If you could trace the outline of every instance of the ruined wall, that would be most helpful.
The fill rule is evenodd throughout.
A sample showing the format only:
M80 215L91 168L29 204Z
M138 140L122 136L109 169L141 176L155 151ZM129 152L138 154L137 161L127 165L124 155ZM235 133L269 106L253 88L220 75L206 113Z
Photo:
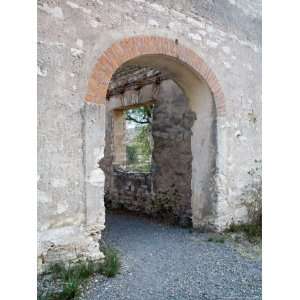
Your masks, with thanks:
M191 164L192 160L191 145L192 126L196 117L194 113L190 110L188 102L181 89L171 80L166 80L152 88L153 95L148 95L149 98L144 98L142 92L138 93L140 98L132 102L132 94L125 93L125 96L120 95L115 97L122 97L122 103L126 103L129 106L122 106L123 109L134 104L141 103L143 98L154 101L152 128L152 133L154 145L152 155L152 169L151 174L136 173L121 171L115 160L115 152L117 147L114 144L114 124L115 122L112 111L107 112L106 140L105 155L102 164L106 166L104 169L106 178L105 191L105 199L106 207L116 209L125 209L133 211L138 211L156 217L162 218L166 220L184 225L191 224L192 211L191 210L191 177L192 173ZM144 86L144 91L148 89L149 85Z
M105 195L105 205L108 209L112 209L132 211L142 213L153 216L155 211L152 202L153 198L152 179L152 173L127 172L116 168L111 168L113 169L106 173L106 177L107 187Z
M192 126L197 116L190 110L188 102L181 89L171 80L167 80L161 84L156 104L153 111L153 121L152 130L154 143L153 156L153 185L154 195L153 204L163 217L173 218L177 222L183 225L192 224L191 195L192 159L191 144Z
M84 104L88 79L99 57L112 43L125 37L145 34L170 38L195 51L215 73L224 93L226 104L226 115L218 119L218 134L226 137L217 151L217 161L222 163L222 167L217 173L215 180L218 184L216 215L214 221L218 228L224 228L231 220L238 221L247 219L246 210L240 200L244 189L253 179L248 173L255 165L255 160L261 158L261 2L249 0L238 1L186 0L173 1L155 0L109 0L74 0L70 1L54 0L38 0L38 183L38 219L39 261L41 266L56 259L73 259L81 256L102 257L96 244L104 225L104 208L102 195L104 182L104 177L96 162L103 156L105 110L104 105ZM200 208L195 199L195 205Z

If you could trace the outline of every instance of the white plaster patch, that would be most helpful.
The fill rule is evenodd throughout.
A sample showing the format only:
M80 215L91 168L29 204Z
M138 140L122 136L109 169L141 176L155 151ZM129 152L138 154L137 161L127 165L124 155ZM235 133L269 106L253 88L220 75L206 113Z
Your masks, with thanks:
M94 148L93 153L94 157L96 160L96 162L101 158L104 156L104 147L99 147L101 148Z
M202 40L202 37L198 34L189 33L188 36L190 38L193 40L200 41Z
M159 24L156 20L152 19L151 18L148 22L149 25L154 27L158 27L159 25Z
M62 9L59 7L54 7L52 11L52 15L55 17L59 19L63 19L64 17Z
M46 193L46 192L39 190L38 190L37 194L38 202L43 203L47 203L52 201L52 200L51 196Z
M212 27L214 26L208 25L207 24L206 29L207 31L211 33L212 33L216 30Z
M85 7L80 7L83 12L87 14L91 14L91 10L89 9L83 8Z
M83 40L79 39L77 39L76 44L79 48L82 48L83 46Z
M40 40L42 41L38 41L38 44L52 46L60 47L64 47L65 45L64 43L60 42L48 42L44 41Z
M241 131L239 130L238 129L235 133L235 137L239 138L241 135Z
M162 6L160 5L155 3L151 3L150 6L154 9L160 12L164 12L167 10Z
M234 209L233 213L235 217L236 222L246 220L248 215L247 209L244 205L243 207L237 208Z
M89 176L88 177L87 182L95 186L102 186L103 182L104 184L105 177L103 171L100 169L98 168L91 171Z
M256 53L260 52L259 51L259 48L255 45L247 41L239 40L237 41L239 41L241 45L249 47Z
M83 10L82 11L87 14L91 14L91 10L84 7L82 7L77 4L70 1L68 1L65 3L71 7L71 8Z
M199 21L194 19L195 18L187 17L187 21L188 23L201 28L204 29L205 27L205 26L204 22Z
M60 178L55 178L51 179L51 185L54 187L63 187L67 185L67 180Z
M235 5L236 3L236 1L234 0L227 0L231 3L229 4Z
M208 33L207 32L203 30L200 30L197 32L204 36Z
M231 51L229 47L227 46L223 46L222 49L224 53L229 54L230 54Z
M70 6L72 8L78 9L79 7L80 6L75 3L68 1L65 3Z
M47 69L39 65L37 67L37 72L38 76L45 77L47 76Z
M230 128L231 126L231 125L227 120L222 126L221 124L221 128L225 128L223 129L227 128Z
M177 19L185 19L186 16L183 14L173 9L170 10L172 15Z
M93 28L97 28L98 26L98 22L96 20L92 20L91 19L90 24Z
M253 70L252 66L248 63L244 64L244 65L249 71L253 71Z
M77 86L75 85L73 85L72 88L75 92L77 90Z
M67 205L64 204L60 202L58 204L57 202L57 206L56 210L57 208L57 213L60 214L64 213L68 208Z
M44 11L49 14L56 18L61 19L65 18L64 17L62 9L59 7L54 7L52 8L47 5L47 4L42 5L44 6L39 6L39 8L43 11Z
M167 25L167 29L168 28L175 31L180 32L181 32L182 28L182 26L177 22L171 22Z
M218 32L221 37L225 37L226 35L226 33L220 30L218 30Z
M218 45L219 44L215 42L210 40L206 40L208 41L206 42L208 46L212 48L216 48Z
M75 74L73 73L69 73L70 77L74 78L75 76Z
M231 64L225 61L223 62L225 67L229 69L230 67L231 69Z
M76 57L80 57L83 53L83 50L75 48L71 48L71 50L70 48L72 56Z

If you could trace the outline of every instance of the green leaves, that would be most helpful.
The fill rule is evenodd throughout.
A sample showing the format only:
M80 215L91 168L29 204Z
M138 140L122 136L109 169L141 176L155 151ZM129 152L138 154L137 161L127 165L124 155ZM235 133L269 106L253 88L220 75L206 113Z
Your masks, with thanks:
M152 132L151 127L152 117L153 105L149 105L127 110L125 113L126 115L126 121L129 122L131 128L133 125L135 135L129 144L126 145L126 149L127 161L126 169L135 172L150 172L151 168L152 148Z
M113 277L117 275L119 273L121 265L120 259L117 251L113 248L109 247L106 247L102 249L102 250L105 256L104 262L100 265L100 270L99 268L100 273L106 276L107 277Z
M65 265L61 263L57 263L52 265L49 270L52 275L52 281L61 287L57 290L38 291L38 300L70 300L80 295L81 287L90 276L95 273L100 273L108 277L113 277L120 272L121 262L118 253L114 248L108 247L107 246L101 249L105 256L104 260L100 262L84 261L74 264Z
M143 106L136 108L127 110L126 113L126 120L129 121L139 124L151 124L152 120L152 115L153 105L148 105L150 106Z

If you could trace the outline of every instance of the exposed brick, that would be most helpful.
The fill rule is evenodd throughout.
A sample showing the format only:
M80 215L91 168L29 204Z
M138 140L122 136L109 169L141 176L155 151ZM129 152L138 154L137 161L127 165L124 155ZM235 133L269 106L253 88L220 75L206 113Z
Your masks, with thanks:
M149 54L161 54L175 57L188 65L198 73L199 77L203 78L207 83L215 99L218 112L223 114L225 111L225 104L224 95L221 87L215 75L203 60L192 50L187 48L182 45L177 45L174 40L156 36L137 36L133 37L129 37L115 43L101 55L93 71L90 79L88 83L88 91L85 100L90 102L101 103L105 103L109 82L114 72L125 62L139 56Z

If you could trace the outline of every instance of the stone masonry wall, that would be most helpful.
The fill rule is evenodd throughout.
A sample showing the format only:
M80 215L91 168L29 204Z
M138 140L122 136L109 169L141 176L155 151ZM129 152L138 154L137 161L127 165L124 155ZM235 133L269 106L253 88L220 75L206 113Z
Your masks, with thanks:
M152 129L152 133L154 144L152 155L152 172L149 174L126 172L121 170L114 163L114 155L113 134L114 134L113 125L114 121L112 112L108 112L107 118L105 158L106 163L105 174L106 178L105 191L105 200L107 208L120 209L124 209L132 211L138 211L156 217L163 218L175 223L180 223L183 225L191 224L191 163L192 159L191 146L191 129L196 115L189 108L188 101L179 87L172 80L167 80L155 86L153 97L154 103ZM123 103L130 103L130 100L123 96Z
M102 257L98 245L105 222L105 212L103 198L104 176L97 163L104 156L105 134L105 104L98 105L85 102L90 76L101 55L114 43L128 37L144 35L167 38L194 51L214 72L222 89L226 106L226 114L220 117L217 122L219 140L220 134L224 137L217 151L217 160L220 168L214 180L218 183L216 224L221 229L227 226L230 221L245 221L247 217L245 208L241 202L241 196L246 187L252 182L252 178L248 173L255 165L255 160L261 159L261 0L234 1L190 0L108 0L38 0L38 59L37 64L38 86L38 240L38 253L39 271L46 264L56 260L73 260L81 257L97 259Z
M188 102L180 88L171 80L167 80L161 84L158 99L154 107L152 128L154 144L153 155L153 188L155 196L153 201L153 205L162 217L168 217L184 225L192 224L191 219L192 214L191 207L191 191L192 159L191 144L192 126L196 117L194 113L190 110Z

